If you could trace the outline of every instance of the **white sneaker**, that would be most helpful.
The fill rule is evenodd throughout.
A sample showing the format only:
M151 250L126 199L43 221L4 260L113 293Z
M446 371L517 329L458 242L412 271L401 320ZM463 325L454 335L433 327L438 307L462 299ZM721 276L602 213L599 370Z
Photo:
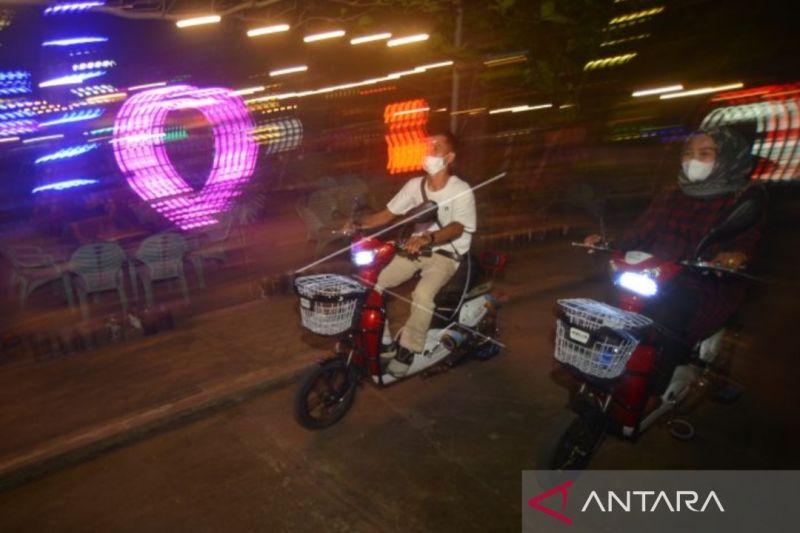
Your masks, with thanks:
M397 354L394 359L392 359L387 367L387 372L397 378L404 377L407 373L414 358L414 353L403 347L399 347L397 350Z
M405 376L410 368L410 364L404 363L400 361L396 358L392 359L387 367L387 372L394 377L401 378Z
M380 357L381 361L385 363L395 358L397 351L397 345L393 343L389 345L383 344L382 343L381 348Z

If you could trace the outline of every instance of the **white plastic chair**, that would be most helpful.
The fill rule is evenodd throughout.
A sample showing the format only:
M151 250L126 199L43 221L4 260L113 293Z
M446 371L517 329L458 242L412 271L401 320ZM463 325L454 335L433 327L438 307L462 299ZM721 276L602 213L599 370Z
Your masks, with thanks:
M189 237L189 241L191 250L188 257L192 264L198 280L200 288L206 288L205 269L206 261L226 262L234 240L234 235L238 229L242 237L241 227L237 222L237 212L233 210L223 214L219 215L219 222L213 226L205 227L199 232Z
M69 275L61 270L50 255L44 253L40 247L28 245L13 245L2 248L0 252L7 257L12 267L9 286L13 290L18 290L20 308L25 309L29 297L35 290L52 282L60 280L63 285L68 305L71 311L74 309L73 291Z
M88 320L89 316L87 301L87 295L115 290L118 292L123 311L127 313L127 299L124 286L123 265L126 260L126 254L120 246L114 243L106 242L101 242L82 246L73 253L70 260L70 271L77 276L76 290L78 294L83 318Z
M136 267L136 271L142 281L145 292L146 304L149 308L153 308L153 283L157 281L179 279L185 302L189 303L189 294L183 264L184 258L189 251L189 247L186 241L181 235L174 233L161 233L147 238L141 244L134 257L143 264Z

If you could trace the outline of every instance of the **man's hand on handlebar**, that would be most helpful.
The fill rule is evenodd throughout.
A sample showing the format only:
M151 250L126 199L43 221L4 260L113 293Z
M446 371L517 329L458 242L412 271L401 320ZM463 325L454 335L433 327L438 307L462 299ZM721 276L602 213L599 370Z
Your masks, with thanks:
M347 221L338 232L344 235L351 236L358 231L362 229L360 225L355 223L351 221Z
M409 238L405 243L403 247L404 251L412 255L418 254L424 248L432 244L434 239L430 233L426 233L419 235L415 235Z

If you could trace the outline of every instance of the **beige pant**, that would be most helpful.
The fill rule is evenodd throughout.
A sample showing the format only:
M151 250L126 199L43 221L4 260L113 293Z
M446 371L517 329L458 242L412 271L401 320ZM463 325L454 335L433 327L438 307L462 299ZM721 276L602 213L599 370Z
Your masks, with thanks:
M419 353L423 351L426 337L432 318L434 307L434 299L439 291L455 273L458 267L458 262L435 253L428 257L421 257L411 260L405 257L397 256L390 263L380 274L377 281L376 288L379 292L398 286L411 278L417 271L421 271L421 277L413 293L410 316L401 331L399 345L411 351Z

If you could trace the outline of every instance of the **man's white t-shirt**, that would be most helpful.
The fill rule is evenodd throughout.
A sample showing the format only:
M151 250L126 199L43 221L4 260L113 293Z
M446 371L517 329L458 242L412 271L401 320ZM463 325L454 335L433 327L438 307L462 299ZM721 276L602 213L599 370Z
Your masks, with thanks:
M473 233L476 231L476 207L474 194L469 184L455 176L450 176L445 186L441 190L431 191L426 181L425 188L428 199L438 204L438 219L441 225L434 222L430 224L417 224L414 234L428 231L433 232L454 222L460 223L464 228L462 235L450 242L434 245L433 250L441 249L453 252L453 247L459 255L466 254L469 250ZM424 200L421 191L421 181L425 178L417 177L408 181L386 206L393 215L402 216L410 210L422 204Z

